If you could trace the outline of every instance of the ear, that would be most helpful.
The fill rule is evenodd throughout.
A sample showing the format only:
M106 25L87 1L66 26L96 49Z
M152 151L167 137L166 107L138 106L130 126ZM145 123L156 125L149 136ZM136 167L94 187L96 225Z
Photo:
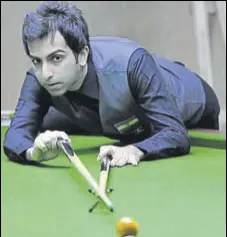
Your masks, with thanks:
M87 64L87 60L89 52L89 50L88 46L84 46L84 47L80 52L78 56L78 62L81 66L85 66Z

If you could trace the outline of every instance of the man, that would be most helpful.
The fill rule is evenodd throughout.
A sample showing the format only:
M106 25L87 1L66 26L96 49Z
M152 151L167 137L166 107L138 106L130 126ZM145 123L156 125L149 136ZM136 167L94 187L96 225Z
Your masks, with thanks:
M87 24L80 10L65 2L58 3L51 1L42 3L36 13L29 13L25 18L23 28L23 41L25 50L32 63L32 67L27 72L13 119L5 137L4 150L9 159L13 161L35 160L40 162L55 158L60 153L57 143L58 137L70 141L69 134L81 134L102 135L119 140L125 145L121 146L101 146L98 158L100 160L107 156L111 158L111 166L137 165L141 160L151 158L159 158L183 155L190 152L190 142L186 128L192 128L196 127L218 129L219 106L216 95L204 80L180 63L170 61L159 56L152 54L135 42L130 40L116 37L98 37L90 38Z

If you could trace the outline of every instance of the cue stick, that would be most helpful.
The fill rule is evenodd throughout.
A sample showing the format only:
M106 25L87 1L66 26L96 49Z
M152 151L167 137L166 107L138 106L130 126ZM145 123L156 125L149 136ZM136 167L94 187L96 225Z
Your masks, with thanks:
M113 212L113 206L111 202L104 191L100 188L96 181L91 174L80 160L78 156L75 153L67 141L65 141L62 139L58 139L57 143L58 147L60 147L68 158L78 170L81 174L93 188L96 193L109 208L111 212L112 210Z
M109 173L110 167L110 159L108 157L104 157L101 163L101 166L99 180L99 185L100 189L104 192L106 192L106 188L108 180ZM92 212L94 208L98 205L99 201L98 199L94 204L89 210L90 214Z
M99 185L100 189L104 192L106 192L106 188L108 180L110 167L110 161L108 157L105 157L101 163L101 167L99 181Z

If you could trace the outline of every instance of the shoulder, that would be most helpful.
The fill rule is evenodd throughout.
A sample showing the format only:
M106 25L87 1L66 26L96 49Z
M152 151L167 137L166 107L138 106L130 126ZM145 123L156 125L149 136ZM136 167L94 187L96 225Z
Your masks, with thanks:
M26 74L27 75L29 75L35 78L36 78L35 72L34 71L32 67L31 67L27 69Z
M93 37L90 37L90 41L91 45L95 44L108 43L124 43L139 44L135 41L127 38L122 37L106 36L97 36Z
M32 97L41 96L41 97L45 95L43 94L49 94L41 85L38 80L33 69L32 68L28 68L30 69L27 69L24 81L22 85L21 92L25 97L31 96Z
M135 63L146 55L152 56L151 55L145 48L141 47L137 49L131 54L129 62L130 64L134 64Z
M33 69L32 68L28 68L25 73L25 81L24 79L23 87L29 86L30 87L39 86L40 88L40 85Z
M106 36L102 37L91 37L90 39L90 43L92 51L94 51L94 53L102 54L106 54L107 53L113 55L121 55L130 54L136 50L136 49L141 47L137 42L126 38L118 37L113 37Z
M141 47L141 48L136 49L131 55L129 61L128 68L128 72L129 74L132 70L145 69L147 67L149 67L150 68L155 61L154 58L154 54L150 53L147 49Z
M95 64L96 70L100 71L104 70L117 70L126 71L128 61L131 55L136 49L140 47L136 42L125 38L115 37L92 37L90 41L91 48L92 52L92 60Z

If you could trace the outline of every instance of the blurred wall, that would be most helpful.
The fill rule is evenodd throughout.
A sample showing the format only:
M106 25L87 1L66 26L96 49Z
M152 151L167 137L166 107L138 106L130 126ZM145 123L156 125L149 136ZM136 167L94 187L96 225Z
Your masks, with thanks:
M197 60L196 43L193 28L191 1L128 1L73 1L83 12L89 26L91 36L100 35L107 35L127 37L136 41L152 52L166 57L170 59L182 61L195 72L199 72ZM35 10L40 1L20 1L16 2L10 1L1 1L1 53L1 86L1 110L14 110L20 93L20 88L23 82L27 68L29 67L29 62L23 50L21 35L21 29L24 17L27 11ZM220 25L216 16L213 16L210 21L211 31L212 58L214 82L214 88L220 100L222 109L225 110L226 106L226 55L225 44L221 32Z

